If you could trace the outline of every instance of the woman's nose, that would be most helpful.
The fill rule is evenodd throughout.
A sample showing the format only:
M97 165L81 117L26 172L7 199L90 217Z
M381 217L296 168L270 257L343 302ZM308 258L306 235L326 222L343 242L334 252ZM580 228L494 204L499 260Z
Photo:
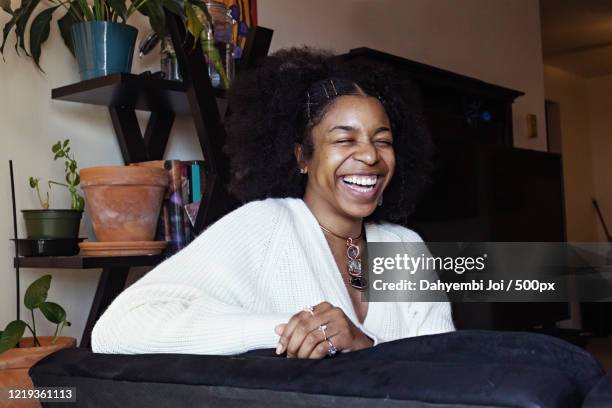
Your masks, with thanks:
M355 159L364 163L370 165L376 164L379 159L378 152L376 148L372 142L368 141L369 142L363 142L358 144L357 149L353 155Z

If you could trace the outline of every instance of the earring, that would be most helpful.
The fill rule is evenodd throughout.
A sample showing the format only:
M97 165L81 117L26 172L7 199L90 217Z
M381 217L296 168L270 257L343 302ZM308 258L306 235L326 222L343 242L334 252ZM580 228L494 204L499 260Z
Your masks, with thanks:
M378 203L377 204L379 207L382 206L383 202L383 196L381 195L378 200Z
M305 174L307 173L307 169L305 168L300 168L300 172L301 174Z

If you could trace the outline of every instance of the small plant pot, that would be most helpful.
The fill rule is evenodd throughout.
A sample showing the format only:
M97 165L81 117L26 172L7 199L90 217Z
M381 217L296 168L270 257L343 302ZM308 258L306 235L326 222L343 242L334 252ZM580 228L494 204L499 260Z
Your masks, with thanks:
M37 210L22 210L26 226L27 239L39 239L43 238L50 239L65 239L69 238L74 239L78 238L80 223L82 215L82 211L78 210L64 209L41 209Z
M85 80L120 72L130 72L138 30L130 25L106 21L89 21L74 24L71 29L71 34L79 68L80 80Z
M97 241L153 241L154 237L162 202L168 183L168 175L166 169L140 166L111 166L86 168L80 171L81 185L85 194L87 210L90 216Z
M55 344L51 344L53 337L49 336L38 336L41 347L33 347L33 337L27 337L21 340L19 348L10 349L0 354L0 388L5 389L24 389L33 388L32 382L28 373L30 368L40 360L45 357L61 349L72 348L76 347L76 339L71 337L58 337ZM23 407L39 407L40 403L31 401L21 403L16 406Z

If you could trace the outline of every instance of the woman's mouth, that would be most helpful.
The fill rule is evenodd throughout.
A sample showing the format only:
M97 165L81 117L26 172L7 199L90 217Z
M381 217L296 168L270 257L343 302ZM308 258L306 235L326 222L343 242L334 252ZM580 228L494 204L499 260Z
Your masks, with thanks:
M349 175L342 178L343 182L351 189L359 192L366 193L373 190L377 184L378 176L374 175L369 176L355 175Z
M361 193L368 193L374 191L380 178L379 176L375 175L347 175L342 178L343 183L350 189L356 192Z

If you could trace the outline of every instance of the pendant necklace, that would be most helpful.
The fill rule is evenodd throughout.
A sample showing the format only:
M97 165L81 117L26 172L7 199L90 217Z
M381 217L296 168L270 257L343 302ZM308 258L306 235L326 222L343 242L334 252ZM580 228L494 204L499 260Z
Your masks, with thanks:
M365 291L367 288L367 279L362 274L362 266L361 262L360 249L357 243L362 238L362 234L356 237L344 237L331 231L319 223L321 230L345 241L346 241L347 251L346 251L348 259L347 262L347 269L350 280L350 285L354 288L360 291Z

